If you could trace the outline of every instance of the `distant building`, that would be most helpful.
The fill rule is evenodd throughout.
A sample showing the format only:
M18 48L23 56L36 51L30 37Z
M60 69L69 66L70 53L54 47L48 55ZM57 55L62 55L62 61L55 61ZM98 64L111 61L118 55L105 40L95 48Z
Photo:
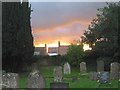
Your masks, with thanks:
M46 45L45 43L45 47L35 47L34 55L47 55L46 49Z
M55 55L63 55L67 54L67 53L69 46L64 46L60 45L60 42L58 42L58 47L49 47L48 49L48 53L58 53Z
M68 50L69 46L66 46L60 45L60 42L58 42L58 47L48 47L48 53L46 49L47 49L46 44L45 43L45 47L35 47L35 50L34 55L50 55L48 56L57 55L66 55Z
M48 53L58 53L58 47L49 47L48 49Z
M58 49L58 55L66 55L68 50L69 46L59 46Z

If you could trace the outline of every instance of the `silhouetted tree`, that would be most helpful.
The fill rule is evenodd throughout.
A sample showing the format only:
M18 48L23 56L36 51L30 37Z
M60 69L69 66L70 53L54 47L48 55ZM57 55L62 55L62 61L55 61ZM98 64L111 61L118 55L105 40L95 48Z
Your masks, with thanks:
M2 5L2 37L2 65L3 69L10 71L15 71L13 72L19 71L17 70L21 68L20 67L24 62L28 62L30 61L34 51L33 44L33 38L31 32L30 17L31 9L28 5L30 4L27 2L22 2L24 3L18 2L3 2Z

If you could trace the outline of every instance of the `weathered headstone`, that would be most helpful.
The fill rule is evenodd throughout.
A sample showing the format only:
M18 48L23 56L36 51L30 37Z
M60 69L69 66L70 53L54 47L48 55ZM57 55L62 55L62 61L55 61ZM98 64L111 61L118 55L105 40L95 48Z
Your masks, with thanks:
M97 61L97 72L103 72L104 70L104 61L100 60L102 61L98 60L100 61Z
M119 63L115 62L113 63L111 63L110 74L110 78L113 79L118 79L119 77L120 65Z
M19 88L19 75L16 73L4 73L2 76L2 87L5 88Z
M82 73L86 73L86 69L87 71L86 66L86 62L81 62L80 65L80 72Z
M69 63L67 61L64 65L63 70L64 68L64 74L71 74L71 68Z
M90 72L89 74L89 78L92 80L98 80L98 73L96 72Z
M40 88L45 88L45 85L44 78L42 77L43 76L38 73L40 72L36 70L36 71L30 73L29 77L28 75L27 84L27 88L37 88L42 89Z
M62 76L63 78L62 73L62 67L60 66L56 66L53 71L54 75L54 82L61 82L62 80Z

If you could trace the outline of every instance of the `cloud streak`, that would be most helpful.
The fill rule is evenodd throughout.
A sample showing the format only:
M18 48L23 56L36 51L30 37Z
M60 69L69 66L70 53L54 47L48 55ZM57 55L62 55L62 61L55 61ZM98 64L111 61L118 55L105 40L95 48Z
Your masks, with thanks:
M70 43L72 40L80 38L80 37L83 33L85 29L86 30L92 19L96 17L97 9L98 8L102 7L106 4L104 3L92 3L86 2L88 3L76 2L72 3L68 2L60 2L62 3L54 2L50 2L44 3L40 2L36 3L37 2L32 2L32 9L34 10L32 14L32 31L34 39L34 43L35 45L47 43L53 43L57 41L60 41L64 43Z

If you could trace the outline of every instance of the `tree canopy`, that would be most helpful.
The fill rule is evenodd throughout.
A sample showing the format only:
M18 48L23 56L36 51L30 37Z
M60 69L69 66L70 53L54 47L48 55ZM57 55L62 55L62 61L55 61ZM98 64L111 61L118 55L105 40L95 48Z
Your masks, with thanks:
M84 55L85 57L85 54L81 45L72 45L74 44L70 45L66 56L68 62L72 65L78 66L80 62L81 60L82 62Z
M31 7L29 7L29 3L27 2L8 2L3 2L2 5L2 37L2 65L3 69L7 70L10 69L9 71L17 71L18 67L19 69L21 64L25 62L30 62L31 59L34 51L33 43L33 39L31 31L30 17L31 11Z
M88 28L88 30L86 30L84 34L81 38L83 43L87 43L93 48L93 52L94 50L98 56L114 56L118 49L118 42L119 38L118 40L119 35L118 30L119 32L118 25L119 23L118 18L120 14L120 5L119 7L118 3L107 3L105 7L103 8L98 9L98 13L96 18L94 18ZM95 45L95 46L93 45L94 43Z

